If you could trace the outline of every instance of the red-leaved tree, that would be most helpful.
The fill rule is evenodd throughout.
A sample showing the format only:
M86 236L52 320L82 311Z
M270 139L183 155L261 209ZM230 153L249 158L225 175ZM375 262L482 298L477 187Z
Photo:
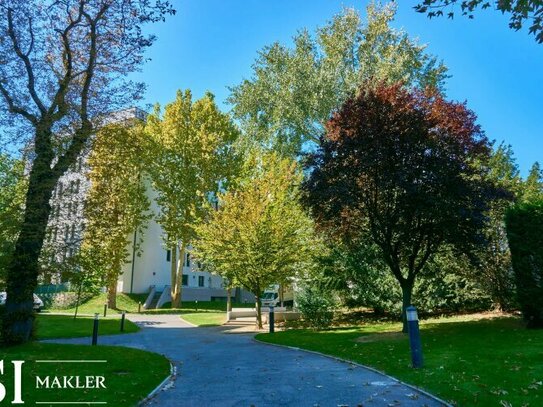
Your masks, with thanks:
M401 85L365 84L356 96L348 100L327 124L327 131L321 140L319 149L311 155L308 164L310 175L304 185L306 200L319 226L348 242L370 242L378 247L383 259L402 288L404 331L406 331L405 308L411 305L414 282L429 259L447 242L463 250L481 241L481 229L486 220L484 213L497 191L485 179L483 166L474 164L484 162L490 150L488 141L476 121L476 115L463 104L446 101L440 94L407 89Z

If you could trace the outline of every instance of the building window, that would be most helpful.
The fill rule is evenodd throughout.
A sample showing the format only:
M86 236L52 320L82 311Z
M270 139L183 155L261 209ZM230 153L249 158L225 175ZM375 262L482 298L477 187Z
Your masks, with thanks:
M187 286L188 284L188 275L183 274L182 277L182 284L183 286Z
M80 189L80 179L77 179L75 185L75 193L78 194Z
M204 285L204 276L199 276L198 279L198 286L200 287L204 287L205 283Z
M170 262L171 260L171 250L167 249L166 258L167 262Z
M71 237L72 241L75 240L75 224L72 224L71 229Z
M185 257L185 267L190 267L190 255L188 252Z
M69 225L66 225L65 227L65 231L64 235L65 241L67 241L69 237L70 229L69 230Z
M63 183L61 182L59 182L58 187L58 197L61 198L63 194Z

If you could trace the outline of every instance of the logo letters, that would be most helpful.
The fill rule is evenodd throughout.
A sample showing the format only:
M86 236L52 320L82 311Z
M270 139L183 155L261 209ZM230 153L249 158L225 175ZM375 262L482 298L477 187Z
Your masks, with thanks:
M12 361L14 374L14 393L13 400L10 404L24 404L22 397L22 366L24 363L24 361ZM4 384L0 383L0 402L3 401L6 395L6 389ZM4 375L4 361L0 359L0 375Z

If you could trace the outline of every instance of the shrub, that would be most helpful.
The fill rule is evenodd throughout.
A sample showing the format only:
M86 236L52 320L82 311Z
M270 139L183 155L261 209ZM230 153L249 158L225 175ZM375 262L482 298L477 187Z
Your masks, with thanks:
M529 328L543 328L543 199L533 202L520 204L510 209L506 215L506 225L513 266L517 287L517 295L523 316Z
M43 300L45 308L60 309L67 309L74 308L76 304L77 300L77 292L65 292L46 294L40 294L40 298ZM81 304L91 299L95 294L90 292L81 293L80 304Z
M332 323L336 302L332 295L328 292L320 288L313 286L307 286L301 290L301 292L297 294L296 299L297 306L302 315L305 324L310 327L316 329L324 329L329 327Z

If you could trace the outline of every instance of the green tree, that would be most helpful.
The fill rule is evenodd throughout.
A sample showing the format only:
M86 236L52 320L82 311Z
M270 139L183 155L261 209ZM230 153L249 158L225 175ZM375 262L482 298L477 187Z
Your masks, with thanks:
M412 86L441 88L446 77L446 68L433 57L425 52L425 47L410 38L405 31L393 29L390 25L395 16L396 8L394 2L383 6L372 3L367 7L367 22L363 22L359 14L353 9L346 9L312 35L306 30L301 31L293 38L294 48L277 43L263 48L253 66L253 77L232 88L229 101L233 106L233 114L240 121L247 137L246 143L256 143L292 156L298 154L304 145L317 143L331 114L368 79L395 82L400 81Z
M530 328L543 328L543 208L543 199L522 203L508 210L506 216L507 234L511 250L513 267L516 279L518 300L525 320Z
M236 174L238 161L234 145L240 133L228 115L221 112L215 103L213 95L208 93L200 100L193 102L191 92L187 90L184 92L178 91L176 100L166 106L163 114L158 106L148 119L146 129L149 139L149 151L147 169L153 188L157 195L156 200L160 208L157 218L165 233L164 244L171 249L171 288L172 308L178 308L181 304L182 272L186 253L196 235L195 226L203 220L209 211L209 203L221 189L226 187L230 178Z
M535 200L539 200L543 198L543 171L540 166L539 162L535 162L531 168L528 176L524 183L523 188L522 200L529 202Z
M511 256L507 239L504 216L506 212L521 195L522 183L511 147L502 143L492 153L488 162L481 164L489 169L487 177L492 183L502 191L499 197L491 202L487 214L488 221L484 229L484 236L487 243L476 251L475 269L473 274L491 297L496 307L505 311L515 307L515 290L514 277L511 262Z
M297 275L301 275L310 268L313 261L313 249L318 241L314 236L312 222L299 205L298 186L303 176L293 161L279 158L275 153L259 157L253 155L247 166L253 170L241 180L236 189L220 195L219 209L211 213L207 222L198 226L197 256L216 273L245 288L255 295L256 301L258 327L262 327L260 304L260 297L265 288L271 284L282 283Z
M415 282L427 263L445 243L467 251L479 239L486 219L484 214L495 194L495 187L484 179L484 169L471 164L479 158L482 162L489 153L488 141L475 121L475 115L462 104L445 101L441 95L412 91L398 84L363 87L357 97L349 99L329 122L319 150L308 161L309 178L305 183L306 201L319 225L349 242L354 238L369 241L378 247L384 261L402 289L402 306L404 311L411 303ZM401 313L406 331L405 311Z
M141 240L146 222L150 218L149 209L149 201L146 195L146 188L143 176L145 168L142 158L144 154L143 130L141 125L113 124L100 129L93 140L91 153L88 159L90 170L88 176L92 186L88 192L85 207L86 228L84 233L81 256L90 258L83 260L82 267L102 270L107 289L109 308L116 308L117 281L123 266L129 259L130 238L136 229ZM96 273L87 272L90 276Z
M33 296L40 270L39 261L51 209L50 204L52 193L59 179L75 161L105 114L132 104L141 94L143 86L127 79L130 73L137 71L144 61L144 51L153 44L154 36L142 33L146 24L162 20L173 11L168 1L138 0L125 1L119 0L9 0L0 2L0 125L10 128L0 136L8 135L10 143L23 141L29 150L28 186L25 197L24 214L14 251L7 269L7 293L6 312L2 322L3 340L7 343L14 344L28 341L33 328Z
M15 159L5 154L0 154L0 285L3 287L5 283L6 270L14 250L15 242L19 233L20 228L24 211L24 198L27 185L27 180L24 176L24 161L19 159Z
M543 3L539 0L496 0L492 1L488 0L424 0L415 7L415 10L421 13L426 13L429 18L440 17L445 15L449 18L454 18L456 10L460 9L461 14L471 19L474 17L474 13L478 8L487 9L492 7L503 14L510 14L509 27L517 31L521 29L526 22L530 22L529 33L535 35L535 38L538 43L543 43Z

